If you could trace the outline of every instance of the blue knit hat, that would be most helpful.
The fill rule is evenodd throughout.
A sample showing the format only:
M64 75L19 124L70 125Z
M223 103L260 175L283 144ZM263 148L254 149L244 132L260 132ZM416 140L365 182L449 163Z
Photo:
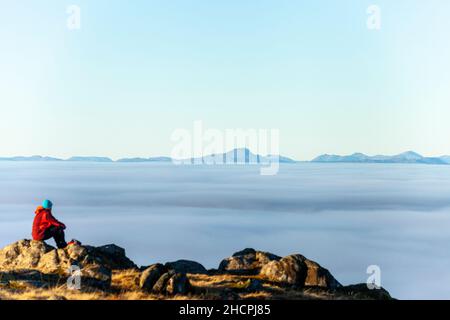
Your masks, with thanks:
M45 209L52 209L53 203L49 200L44 200L42 203L42 207Z

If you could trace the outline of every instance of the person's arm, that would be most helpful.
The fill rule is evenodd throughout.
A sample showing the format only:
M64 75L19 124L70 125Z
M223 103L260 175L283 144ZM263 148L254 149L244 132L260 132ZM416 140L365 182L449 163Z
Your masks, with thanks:
M45 219L49 224L54 226L61 227L64 229L66 228L65 224L59 221L49 212L47 212L46 215Z

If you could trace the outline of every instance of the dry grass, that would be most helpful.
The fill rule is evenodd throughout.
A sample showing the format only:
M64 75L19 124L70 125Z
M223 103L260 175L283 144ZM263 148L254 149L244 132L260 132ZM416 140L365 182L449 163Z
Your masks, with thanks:
M69 290L65 284L48 288L37 288L22 281L10 281L8 285L0 286L0 300L142 300L177 299L188 299L189 297L180 296L168 297L163 295L149 294L139 289L139 281L140 273L136 270L126 270L124 271L114 271L112 278L111 289L107 291L96 290L92 289L78 290Z
M324 292L320 292L306 289L301 291L284 288L274 284L261 281L263 285L262 290L257 292L248 292L246 289L250 283L251 279L263 280L257 276L215 275L209 275L189 274L188 276L195 293L188 296L181 296L169 297L162 295L150 294L140 290L139 285L140 272L136 270L113 271L111 289L107 291L103 291L90 289L82 290L68 290L65 284L48 288L36 288L28 284L19 281L15 282L13 281L6 285L0 286L0 299L19 300L53 300L57 299L78 300L148 300L171 299L181 300L186 299L223 299L222 295L225 289L231 290L240 299L333 299L340 298Z
M7 300L62 300L66 299L71 300L99 300L107 298L104 293L100 291L96 291L86 292L75 290L69 290L64 287L56 287L41 289L42 288L27 287L26 286L19 288L4 288L0 289L0 299Z

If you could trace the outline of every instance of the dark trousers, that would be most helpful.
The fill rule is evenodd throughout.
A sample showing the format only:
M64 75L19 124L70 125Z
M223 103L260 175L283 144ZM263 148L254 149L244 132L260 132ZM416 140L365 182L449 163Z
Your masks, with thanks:
M55 226L51 226L45 231L43 240L47 240L51 238L55 238L54 239L58 248L64 248L68 245L67 244L65 240L65 236L63 228Z

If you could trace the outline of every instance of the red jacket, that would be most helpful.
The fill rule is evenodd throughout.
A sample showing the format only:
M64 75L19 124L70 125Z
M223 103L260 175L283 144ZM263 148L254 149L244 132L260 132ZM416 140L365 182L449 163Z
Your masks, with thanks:
M51 210L45 209L41 206L38 206L35 212L34 222L33 220L32 236L34 240L44 240L44 234L47 229L52 226L62 227L65 230L66 226L55 218L51 213Z

